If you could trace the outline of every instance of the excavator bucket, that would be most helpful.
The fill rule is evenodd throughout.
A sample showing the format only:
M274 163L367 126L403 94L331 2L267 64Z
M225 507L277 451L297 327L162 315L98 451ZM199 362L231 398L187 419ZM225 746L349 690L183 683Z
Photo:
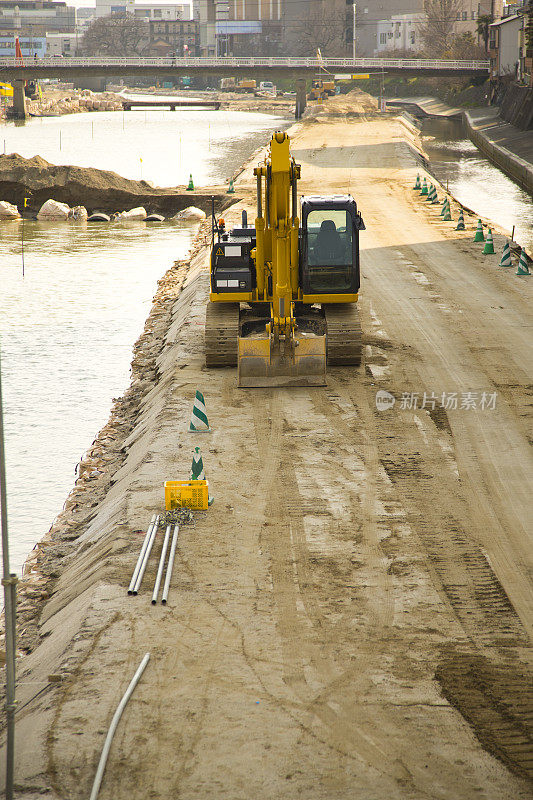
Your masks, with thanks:
M244 388L256 388L310 386L326 386L326 343L325 336L300 336L296 335L297 346L289 348L289 352L283 352L283 344L276 346L267 338L243 337L238 340L238 386Z

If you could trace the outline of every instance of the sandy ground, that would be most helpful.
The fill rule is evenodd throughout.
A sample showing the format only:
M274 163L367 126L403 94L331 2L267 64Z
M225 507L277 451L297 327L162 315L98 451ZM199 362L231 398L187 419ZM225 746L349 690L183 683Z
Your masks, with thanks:
M417 170L406 129L395 119L377 119L369 105L341 97L294 131L293 152L302 165L301 193L352 192L363 212L361 309L366 346L362 368L331 368L326 389L239 390L234 369L206 370L203 355L204 309L208 291L205 250L166 275L135 359L134 385L115 409L115 421L102 434L52 539L36 555L33 595L43 588L39 629L28 620L22 638L33 651L19 660L17 781L20 797L87 798L107 729L119 699L145 652L152 658L121 720L100 794L101 800L142 798L364 800L522 800L533 797L532 704L531 376L533 368L531 305L533 282L498 267L504 237L495 236L497 256L482 256L467 216L467 233L457 232L411 189ZM161 541L154 550L143 590L135 599L125 593L151 513L163 507L163 480L187 476L195 445L201 445L215 503L194 528L182 527L168 606L149 605ZM195 388L204 391L212 433L192 436L187 429ZM236 187L251 208L254 185L248 168ZM379 412L375 401L380 388L395 394L394 408ZM52 589L38 575L59 574Z

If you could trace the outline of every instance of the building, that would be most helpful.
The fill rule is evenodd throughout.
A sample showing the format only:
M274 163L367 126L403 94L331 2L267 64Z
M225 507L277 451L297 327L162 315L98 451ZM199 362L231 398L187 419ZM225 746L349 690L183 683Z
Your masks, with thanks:
M524 23L524 15L514 14L503 18L489 26L490 33L489 44L490 68L491 79L507 76L519 77Z
M377 23L377 54L382 55L388 52L393 51L417 52L421 50L423 46L421 35L421 30L426 20L425 14L405 14L393 16L390 20L382 20Z
M209 0L193 0L193 20L198 23L199 37L199 48L201 56L210 56L215 54L215 8L214 3Z
M283 0L193 0L193 17L199 28L199 40L200 54L205 56L220 55L271 55L278 54L281 40L281 5Z
M133 15L135 12L135 0L96 0L96 12L95 14L96 18L104 17L113 14L122 14L129 13Z
M244 0L229 0L229 2L215 2L216 19L215 32L217 40L219 54L228 54L245 56L254 55L272 56L281 55L281 34L282 30L281 11L281 0Z
M78 33L46 33L46 56L57 56L70 57L76 55L81 37Z
M482 16L488 16L496 20L502 17L503 11L503 0L469 0L458 0L460 8L456 11L456 19L454 27L454 33L458 35L470 33L476 38L480 35L477 32L478 18Z
M150 21L165 20L171 21L182 20L191 20L191 10L189 4L144 4L136 3L134 9L135 17L144 17Z
M343 57L352 54L353 10L352 0L193 0L193 15L199 26L201 55L227 54L232 55L259 55L270 56L285 55L290 56L305 55L314 56L318 47L325 57Z
M150 43L145 55L162 56L173 54L179 57L190 55L194 56L198 54L199 48L199 24L193 20L155 20L150 22Z
M19 36L19 43L23 58L30 60L36 56L41 59L46 53L46 38L42 36ZM4 30L0 30L0 56L15 56L15 43L16 35L10 34Z
M377 24L376 37L377 44L373 54L382 54L388 51L420 52L424 50L426 46L421 33L426 24L427 19L425 13L405 14L394 15L387 19L379 20ZM477 30L479 16L500 15L503 7L501 0L458 0L459 7L455 10L452 29L453 35L460 36L470 34L476 42L480 40L480 35ZM359 42L359 32L357 38Z
M373 57L378 51L378 25L384 21L389 21L399 16L424 14L423 0L379 0L375 3L368 0L357 1L356 34L356 54L360 57ZM388 33L388 30L380 29L380 33Z
M76 11L74 7L68 6L66 2L47 0L0 0L0 29L6 31L15 31L22 35L42 38L44 43L47 32L70 32L75 33L76 23Z

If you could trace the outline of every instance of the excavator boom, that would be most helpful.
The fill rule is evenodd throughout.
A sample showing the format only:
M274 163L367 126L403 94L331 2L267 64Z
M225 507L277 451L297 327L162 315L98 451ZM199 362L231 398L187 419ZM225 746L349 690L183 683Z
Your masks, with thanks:
M296 182L301 170L290 155L288 136L283 132L276 132L271 140L269 157L253 171L257 179L258 208L255 227L257 240L255 258L257 281L270 294L270 319L263 335L240 337L238 344L238 382L240 387L326 386L326 348L324 335L299 333L294 315L293 293L298 286L299 254L298 243L299 224L296 205ZM265 213L263 217L263 190Z

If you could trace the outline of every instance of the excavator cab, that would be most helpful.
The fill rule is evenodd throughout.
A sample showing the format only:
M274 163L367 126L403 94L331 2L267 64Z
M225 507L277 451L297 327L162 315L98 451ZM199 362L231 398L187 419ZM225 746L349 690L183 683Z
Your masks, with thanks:
M301 286L303 295L316 295L357 294L360 283L359 252L359 231L365 229L361 215L357 210L356 202L349 194L340 196L313 196L303 197L301 201L301 213L302 219L300 257Z
M326 386L326 365L357 365L361 355L361 334L356 305L360 280L359 257L359 231L365 228L354 198L349 195L305 196L298 202L297 185L301 169L289 152L289 138L285 132L275 132L267 156L254 170L257 181L257 214L254 227L248 225L244 215L241 226L228 231L219 222L214 228L211 261L211 292L206 314L206 366L237 365L239 387Z

